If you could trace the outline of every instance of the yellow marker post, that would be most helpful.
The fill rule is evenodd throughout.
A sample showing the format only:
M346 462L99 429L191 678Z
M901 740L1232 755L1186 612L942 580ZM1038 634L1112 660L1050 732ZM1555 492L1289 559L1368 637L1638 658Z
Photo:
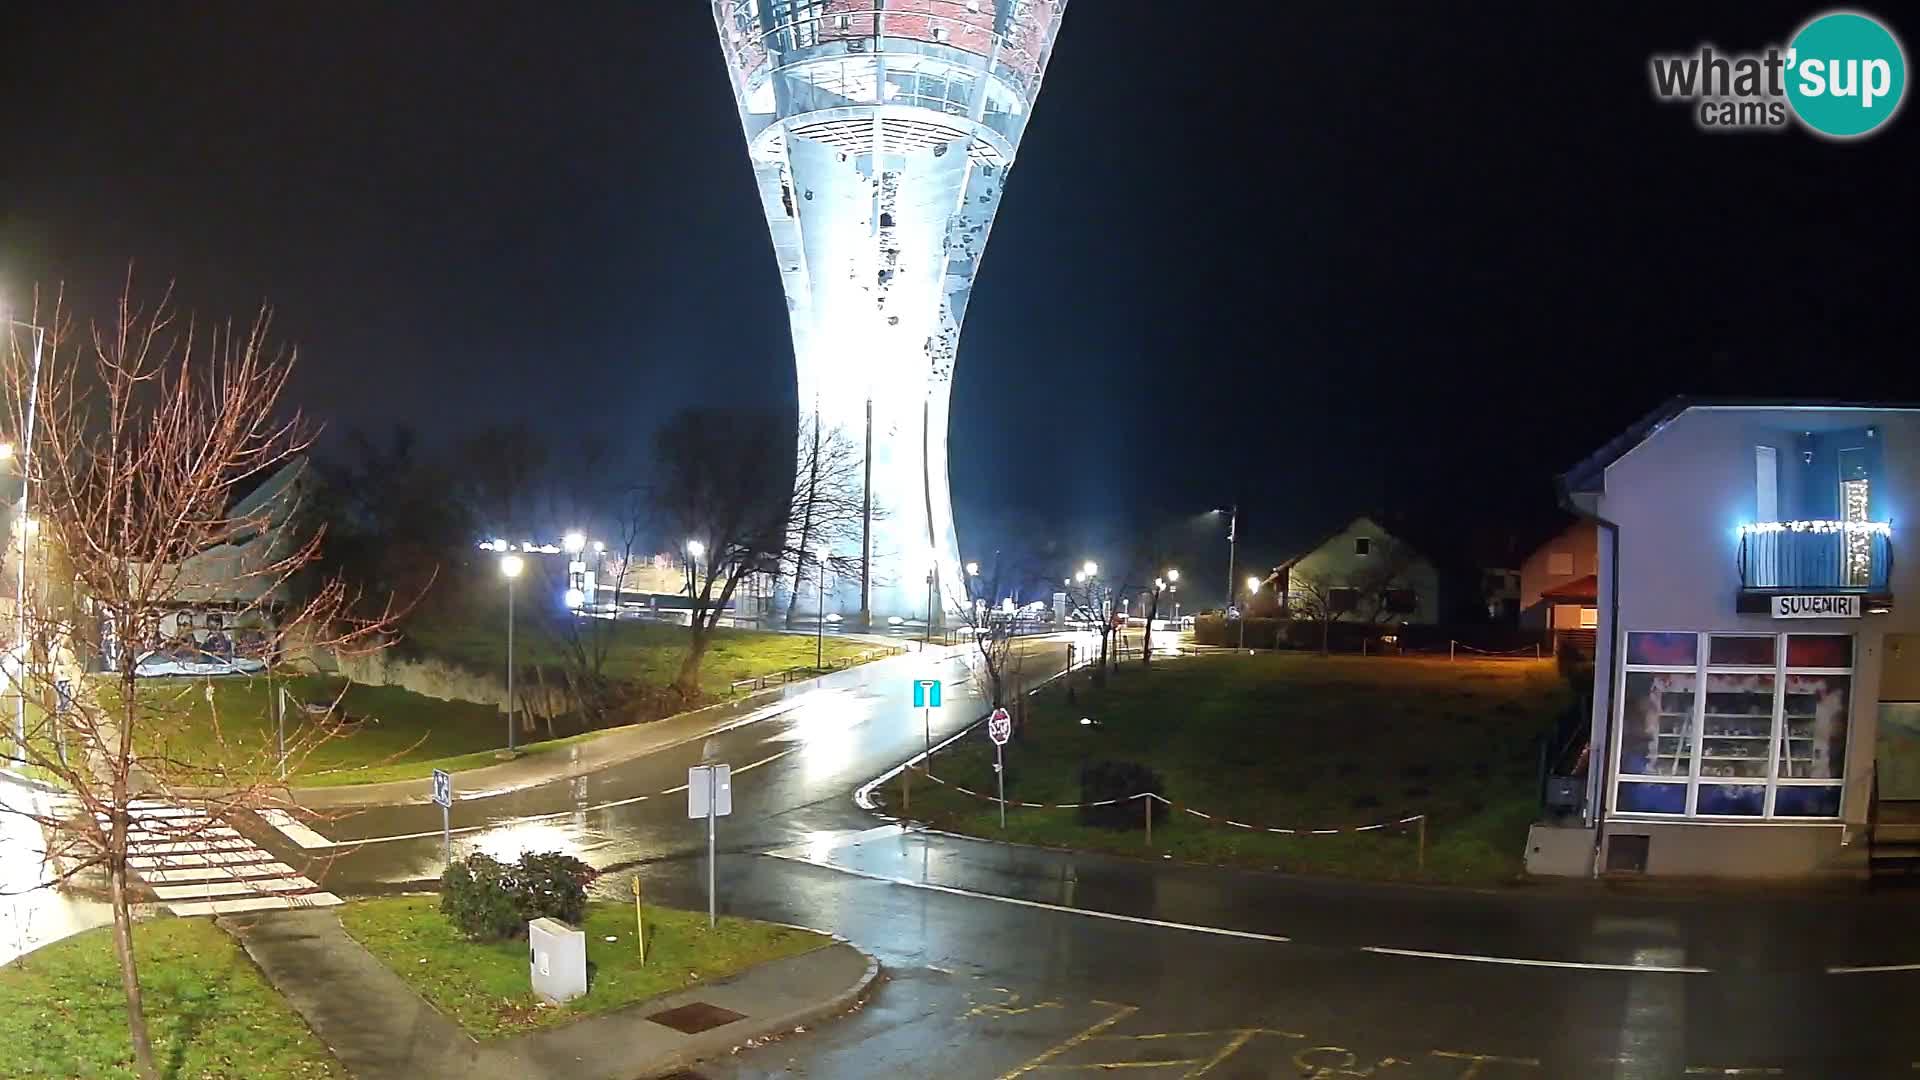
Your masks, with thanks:
M642 888L640 878L636 875L632 883L635 904L636 920L636 939L638 946L640 962L644 967L646 956L646 946L642 902Z

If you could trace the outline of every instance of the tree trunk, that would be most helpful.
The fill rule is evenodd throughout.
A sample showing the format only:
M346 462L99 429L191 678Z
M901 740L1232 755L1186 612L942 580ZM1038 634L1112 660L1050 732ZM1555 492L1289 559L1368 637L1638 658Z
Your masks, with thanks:
M1157 609L1159 596L1156 592L1148 609L1143 639L1143 647L1142 664L1143 668L1150 668L1152 632L1153 622L1157 615Z
M142 1080L158 1080L159 1074L154 1061L153 1052L145 1017L140 983L131 932L131 916L127 896L127 870L124 856L115 856L110 861L111 903L113 918L112 938L127 1006L127 1022L136 1070ZM126 822L117 819L113 826L115 850L125 852Z
M700 626L701 616L696 614L694 628L690 638L689 649L674 682L675 689L688 701L696 699L700 692L700 671L703 658L708 645L708 636L706 628Z

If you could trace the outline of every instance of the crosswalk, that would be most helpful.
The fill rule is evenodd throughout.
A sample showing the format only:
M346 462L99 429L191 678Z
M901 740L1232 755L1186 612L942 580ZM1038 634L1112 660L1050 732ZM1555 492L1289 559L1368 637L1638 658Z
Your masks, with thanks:
M225 823L209 819L204 809L149 800L129 803L131 818L128 840L129 867L168 911L180 916L207 915L341 904L340 898L278 860ZM110 823L103 813L97 816L103 829Z

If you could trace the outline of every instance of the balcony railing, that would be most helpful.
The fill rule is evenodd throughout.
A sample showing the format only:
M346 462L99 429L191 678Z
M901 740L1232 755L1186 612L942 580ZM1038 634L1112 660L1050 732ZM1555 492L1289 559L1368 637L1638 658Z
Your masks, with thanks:
M1888 592L1892 559L1890 524L1884 522L1799 521L1758 523L1741 527L1739 565L1743 591L1812 591L1844 593L1884 594Z

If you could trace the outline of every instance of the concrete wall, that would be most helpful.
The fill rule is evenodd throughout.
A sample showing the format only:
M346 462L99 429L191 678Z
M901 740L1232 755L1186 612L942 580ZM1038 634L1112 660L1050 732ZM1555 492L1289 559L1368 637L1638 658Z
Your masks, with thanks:
M1542 602L1541 593L1579 578L1598 573L1599 559L1598 529L1592 523L1583 521L1575 524L1535 551L1523 562L1520 572L1520 622L1522 626L1545 628L1550 626L1551 602ZM1556 554L1568 556L1569 573L1553 573ZM1577 620L1573 625L1559 628L1578 629Z
M1606 537L1597 552L1602 570L1599 672L1614 679L1612 693L1595 694L1594 747L1605 748L1605 765L1611 770L1616 733L1610 710L1618 697L1621 672L1610 669L1627 631L1788 632L1854 634L1855 652L1842 818L1856 830L1866 821L1873 769L1877 706L1886 634L1920 632L1920 552L1903 552L1905 511L1920 507L1920 414L1889 410L1771 409L1744 407L1695 407L1679 415L1606 469L1603 494L1592 502L1599 516L1619 525L1619 624L1609 626L1610 570ZM1776 445L1780 458L1780 518L1806 511L1810 496L1790 477L1799 466L1798 435L1872 427L1879 450L1873 517L1893 520L1892 612L1855 619L1773 620L1769 615L1737 613L1739 525L1756 520L1755 446ZM1839 852L1839 828L1816 828L1814 839L1797 838L1805 825L1709 825L1659 826L1649 871L1712 873L1737 863L1751 870L1774 859L1801 866ZM1748 865L1740 851L1773 851L1775 842L1792 849ZM1660 851L1677 828L1702 840ZM1687 850L1695 851L1685 872L1671 864ZM1610 777L1599 792L1610 806L1613 795Z
M1319 578L1339 586L1378 567L1381 560L1386 559L1389 545L1400 544L1410 558L1405 576L1407 585L1416 592L1417 604L1412 613L1387 620L1418 624L1433 624L1439 621L1439 575L1433 564L1369 519L1362 516L1295 563L1289 572L1289 584L1302 578ZM1355 540L1363 538L1372 541L1372 553L1364 557L1355 553Z

